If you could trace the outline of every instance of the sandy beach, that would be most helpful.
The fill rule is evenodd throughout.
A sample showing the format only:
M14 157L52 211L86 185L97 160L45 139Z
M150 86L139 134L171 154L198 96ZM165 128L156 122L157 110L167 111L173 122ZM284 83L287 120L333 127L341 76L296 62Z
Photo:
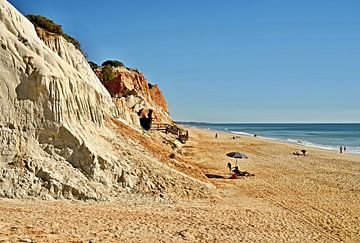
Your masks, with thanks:
M329 4L316 1L192 1L191 5L184 1L113 1L109 4L90 4L86 1L36 1L0 0L0 242L288 242L360 242L360 97L358 93L360 70L358 66L359 41L360 1L334 1ZM233 151L245 154L240 160L227 155Z
M163 198L131 197L114 202L48 201L0 199L0 242L22 241L27 242L65 242L206 242L360 242L360 155L346 154L306 147L307 156L296 156L292 153L305 147L251 137L237 136L234 140L232 134L218 133L218 138L214 138L215 131L190 128L190 139L182 149L182 155L178 155L179 159L199 168L206 174L209 182L216 186L216 191L212 198L174 201ZM235 161L225 155L231 151L240 151L246 153L250 158L238 160L239 169L255 175L234 180L229 179L230 175L226 163Z

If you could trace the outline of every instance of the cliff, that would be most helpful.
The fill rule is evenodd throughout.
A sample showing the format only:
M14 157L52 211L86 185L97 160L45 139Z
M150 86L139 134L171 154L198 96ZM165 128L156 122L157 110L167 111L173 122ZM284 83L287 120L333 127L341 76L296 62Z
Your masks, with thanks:
M142 141L141 132L126 125L121 117L121 106L114 105L110 94L94 73L82 53L61 36L36 30L30 22L5 0L0 0L0 113L0 197L13 197L68 198L101 200L120 196L126 193L147 193L154 194L161 193L174 196L183 194L200 195L210 189L209 185L179 172L156 153L152 151ZM154 104L146 98L140 98L139 94L123 97L126 107L132 102L138 105L143 102L143 109ZM129 133L140 134L128 137Z
M108 66L110 65L100 67L96 65L93 70L102 83L112 96L113 102L118 109L118 116L126 121L130 124L134 125L140 128L140 124L139 119L148 116L150 109L152 112L152 116L155 122L169 123L173 123L168 111L167 104L165 98L157 85L152 85L145 79L144 74L135 69L127 68L123 66L116 67ZM58 34L52 33L37 26L35 29L39 37L46 45L79 71L86 74L86 75L93 76L85 62L83 55L72 55L67 46L72 45ZM104 71L107 67L107 72L111 72L112 79L108 80L109 78ZM60 28L60 32L64 34Z
M156 83L156 85L151 85L150 83L149 88L151 98L155 103L156 104L165 111L168 112L168 108L167 103L163 94Z
M133 124L140 126L139 119L141 117L147 117L150 110L153 111L152 116L155 122L169 123L173 123L168 110L165 98L157 85L152 85L145 79L144 74L135 69L128 68L121 66L117 67L105 66L100 67L95 67L94 71L112 96L114 102L119 109L121 117ZM108 81L108 77L104 73L106 68L109 68L112 73L112 79Z

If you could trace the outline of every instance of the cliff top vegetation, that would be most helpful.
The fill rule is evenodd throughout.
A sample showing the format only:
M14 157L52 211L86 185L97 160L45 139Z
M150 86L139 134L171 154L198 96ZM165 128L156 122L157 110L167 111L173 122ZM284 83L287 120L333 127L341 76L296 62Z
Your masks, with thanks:
M56 24L55 22L43 16L39 15L28 15L26 16L35 27L38 27L52 33L57 34L62 36L68 41L71 43L78 49L83 53L84 53L81 48L79 41L65 33L62 28L61 25Z

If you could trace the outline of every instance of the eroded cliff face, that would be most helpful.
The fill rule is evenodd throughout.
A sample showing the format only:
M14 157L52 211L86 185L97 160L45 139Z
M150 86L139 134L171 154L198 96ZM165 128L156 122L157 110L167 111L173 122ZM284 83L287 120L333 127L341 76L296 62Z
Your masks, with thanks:
M163 94L159 88L157 84L155 85L150 85L150 87L149 89L151 98L155 103L156 104L165 111L168 112L168 108L167 103Z
M173 123L168 110L166 101L162 93L159 89L157 85L152 85L145 79L144 74L135 69L131 69L124 67L113 67L114 78L108 82L104 76L104 67L96 67L94 71L111 95L115 104L119 109L119 116L135 125L140 126L139 119L141 117L147 117L151 109L153 111L152 116L156 122L169 123Z
M39 38L32 24L5 0L0 0L0 171L0 197L28 197L94 199L99 200L121 195L126 192L155 193L163 192L177 195L194 188L209 188L207 184L190 178L163 164L143 146L137 141L115 131L122 120L116 118L121 115L120 109L113 104L111 96L93 72L81 52L60 36L43 33L38 30L39 35L44 39L45 43ZM129 103L138 104L149 100L138 101L138 96L132 95L120 98L125 100L124 106L128 107ZM172 185L175 180L176 186Z
M104 75L103 67L94 68L92 73L89 69L85 59L82 55L74 55L69 50L73 50L73 46L58 35L49 32L37 27L36 30L37 34L44 43L77 70L93 78L94 72L111 95L114 104L116 105L118 117L122 118L130 124L134 125L140 128L139 118L148 117L149 111L152 110L152 116L155 122L168 123L173 123L171 116L170 116L165 98L157 85L152 85L145 79L144 74L135 69L123 67L113 67L114 78L108 82Z

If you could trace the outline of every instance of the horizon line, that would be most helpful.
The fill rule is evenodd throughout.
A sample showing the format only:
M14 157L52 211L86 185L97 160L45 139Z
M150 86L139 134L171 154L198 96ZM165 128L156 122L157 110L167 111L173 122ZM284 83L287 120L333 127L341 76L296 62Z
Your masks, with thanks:
M199 123L210 124L215 124L213 125L220 124L349 124L360 125L360 122L214 122L196 121L174 121L177 123L196 123L201 124Z

